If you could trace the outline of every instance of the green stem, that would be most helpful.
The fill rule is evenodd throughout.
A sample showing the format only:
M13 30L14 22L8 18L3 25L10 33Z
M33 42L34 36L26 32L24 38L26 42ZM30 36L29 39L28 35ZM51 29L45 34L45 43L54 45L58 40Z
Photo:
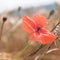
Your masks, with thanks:
M19 56L20 58L21 56L28 46L29 46L30 42L28 39L25 44L22 48L17 54L16 56L16 60L19 60Z

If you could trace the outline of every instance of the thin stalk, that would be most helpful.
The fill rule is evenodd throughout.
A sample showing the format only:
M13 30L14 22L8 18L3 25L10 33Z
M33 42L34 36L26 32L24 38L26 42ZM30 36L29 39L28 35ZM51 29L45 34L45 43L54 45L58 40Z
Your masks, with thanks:
M41 44L37 50L29 55L30 56L31 56L35 55L38 51L44 47L45 46Z
M2 37L3 28L4 26L4 22L3 22L1 27L0 36L0 41Z
M53 44L54 43L50 44L47 48L46 51L44 51L40 58L37 60L42 60L46 53L51 47Z
M0 39L1 41L3 30L4 24L7 19L6 17L3 17L2 21L3 19L3 22L1 28L0 35Z
M28 39L22 49L18 52L16 56L16 60L19 60L19 56L20 58L21 56L25 50L26 50L30 43L30 41Z
M51 32L55 30L55 28L60 24L60 20L55 26L54 28L53 26L53 30L52 28Z

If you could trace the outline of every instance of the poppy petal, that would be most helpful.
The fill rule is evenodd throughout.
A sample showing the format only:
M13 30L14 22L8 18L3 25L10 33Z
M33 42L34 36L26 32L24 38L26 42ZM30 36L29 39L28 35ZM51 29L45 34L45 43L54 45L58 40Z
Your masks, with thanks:
M32 22L32 21L29 17L25 16L23 16L22 19L23 19L22 26L25 31L29 33L31 33L35 31L35 28L34 30L35 26L34 22Z
M38 39L36 33L33 33L29 35L29 39L33 41L38 41Z
M42 27L43 27L47 26L48 22L46 18L45 17L38 14L37 14L33 16L33 20L39 25Z
M39 32L40 33L47 34L45 33L50 32L44 28L41 28Z
M56 37L52 32L51 34L48 30L42 29L41 30L39 34L37 34L37 32L30 34L29 39L33 41L36 41L42 44L49 44L53 42L56 38Z
M41 34L40 39L39 37L39 42L42 44L49 44L53 42L56 38L54 34L52 33L47 33L45 34Z

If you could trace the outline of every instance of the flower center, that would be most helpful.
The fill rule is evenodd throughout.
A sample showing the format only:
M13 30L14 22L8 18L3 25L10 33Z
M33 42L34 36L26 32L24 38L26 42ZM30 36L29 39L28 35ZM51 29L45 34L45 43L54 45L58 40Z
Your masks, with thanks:
M41 29L40 26L37 26L37 30L35 31L39 31Z

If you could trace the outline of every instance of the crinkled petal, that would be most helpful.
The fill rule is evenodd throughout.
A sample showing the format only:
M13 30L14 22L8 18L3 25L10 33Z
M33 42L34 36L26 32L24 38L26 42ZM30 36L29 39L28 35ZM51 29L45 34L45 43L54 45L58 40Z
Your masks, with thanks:
M27 16L23 16L22 19L23 19L22 26L22 27L26 32L31 33L35 31L35 27L36 27L34 22L28 17Z
M53 42L55 42L53 41L57 38L56 37L53 33L48 32L50 33L42 34L41 35L39 39L39 42L42 44L51 44Z
M47 26L48 22L46 18L45 17L38 14L37 14L33 16L33 20L39 25L42 27L43 27Z
M49 44L53 42L56 38L56 36L52 33L44 29L41 29L39 33L35 32L35 33L30 34L29 39L33 41L36 41L42 44Z

